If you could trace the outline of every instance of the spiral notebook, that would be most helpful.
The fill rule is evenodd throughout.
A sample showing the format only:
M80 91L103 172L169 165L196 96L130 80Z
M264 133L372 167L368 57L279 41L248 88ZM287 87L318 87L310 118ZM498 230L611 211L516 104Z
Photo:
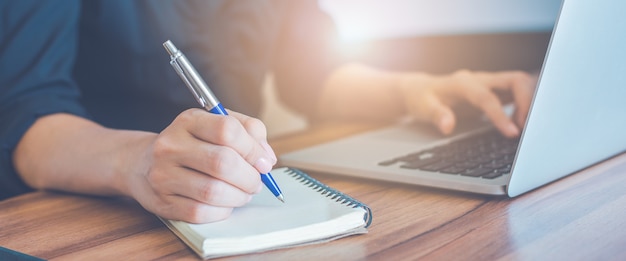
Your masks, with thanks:
M285 197L285 203L281 203L266 189L254 196L252 200L243 207L235 209L229 218L218 222L203 224L191 224L184 222L161 219L167 226L171 230L195 252L204 259L260 252L276 249L326 242L347 236L367 233L367 229L372 221L372 213L369 207L355 199L318 181L298 169L285 167L273 170L272 175L281 188Z

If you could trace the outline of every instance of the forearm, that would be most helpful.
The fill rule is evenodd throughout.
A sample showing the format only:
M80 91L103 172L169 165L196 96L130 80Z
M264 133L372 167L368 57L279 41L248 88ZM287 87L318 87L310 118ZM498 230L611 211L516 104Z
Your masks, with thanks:
M40 118L34 123L21 140L13 155L14 164L22 179L30 186L37 189L50 189L98 195L129 195L129 190L124 179L132 173L146 171L147 167L146 147L150 145L156 134L144 132L107 129L91 121L75 116L67 114L54 114Z
M108 129L88 120L69 114L54 114L40 118L30 127L18 144L13 156L14 164L22 179L30 186L37 189L51 189L84 194L114 196L118 195L127 196L138 201L143 207L161 217L195 223L205 223L223 219L229 216L233 209L247 203L263 187L259 172L268 172L276 161L275 156L267 144L265 126L258 120L233 111L226 117L209 113L200 109L190 109L181 113L159 134L146 132Z
M356 64L349 64L341 67L334 71L328 78L324 85L322 94L319 101L318 112L321 117L326 119L331 118L388 121L397 119L407 113L404 99L401 88L401 81L405 80L406 73L384 71ZM412 77L422 77L418 74L413 73Z
M528 110L536 80L530 74L520 71L482 72L478 71L460 70L448 75L432 75L416 72L387 72L359 65L346 65L333 72L326 82L319 100L318 117L327 119L331 118L377 120L394 120L409 114L414 119L435 124L444 135L451 133L457 122L457 112L461 116L477 116L466 105L474 106L478 111L488 117L505 136L512 137L519 135L519 126L523 126ZM503 105L507 101L498 96L495 92L502 92L511 94L516 107L515 122L504 112Z

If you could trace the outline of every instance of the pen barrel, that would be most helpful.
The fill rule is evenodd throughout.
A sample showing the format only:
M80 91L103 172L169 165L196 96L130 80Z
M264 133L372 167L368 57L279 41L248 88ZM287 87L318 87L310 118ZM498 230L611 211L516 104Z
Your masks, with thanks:
M271 191L274 196L278 197L282 195L282 192L273 178L270 173L265 174L261 173L261 179L262 181L269 190Z
M222 115L228 115L227 111L225 109L220 102L218 105L211 108L207 107L204 108L210 112L210 113Z
M201 77L185 56L182 54L176 60L183 70L181 71L187 79L191 86L188 86L196 95L204 101L204 106L215 107L219 105L221 106L220 103L214 95L208 86Z

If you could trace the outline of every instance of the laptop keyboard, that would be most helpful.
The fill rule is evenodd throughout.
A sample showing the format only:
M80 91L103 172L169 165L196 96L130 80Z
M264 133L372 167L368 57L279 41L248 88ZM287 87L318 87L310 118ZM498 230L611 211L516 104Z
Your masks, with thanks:
M512 139L503 136L495 129L489 131L475 134L452 142L388 160L378 163L383 166L399 165L400 168L413 169L436 172L444 174L455 175L491 179L510 173L514 157L518 146L519 138Z

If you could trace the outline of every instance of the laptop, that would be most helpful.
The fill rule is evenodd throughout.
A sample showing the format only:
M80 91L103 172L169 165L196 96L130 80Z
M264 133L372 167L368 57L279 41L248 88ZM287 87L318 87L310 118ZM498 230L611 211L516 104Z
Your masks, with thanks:
M622 13L626 8L626 2L606 0L592 1L564 0L553 31L541 71L527 120L520 137L516 139L507 139L498 134L488 121L474 121L457 130L454 135L442 136L432 126L411 122L406 122L340 139L295 151L280 156L281 164L317 172L419 185L485 194L517 196L620 154L626 151L626 16Z

